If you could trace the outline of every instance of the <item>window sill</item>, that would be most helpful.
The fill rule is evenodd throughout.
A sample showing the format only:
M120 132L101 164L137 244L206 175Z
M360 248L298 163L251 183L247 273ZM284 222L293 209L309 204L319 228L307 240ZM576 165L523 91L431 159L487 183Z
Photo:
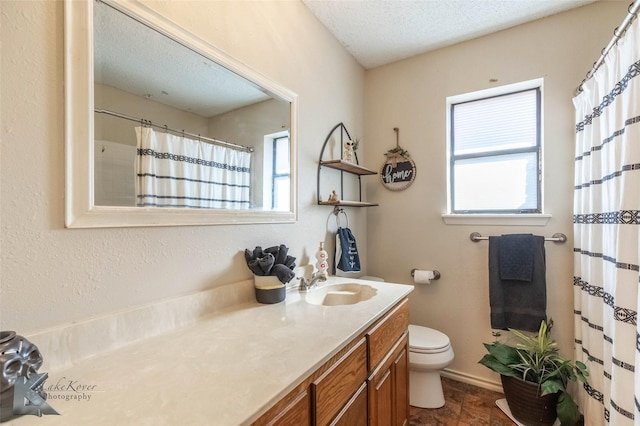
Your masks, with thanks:
M442 214L442 218L445 224L452 225L491 225L514 226L546 226L552 216L551 214Z

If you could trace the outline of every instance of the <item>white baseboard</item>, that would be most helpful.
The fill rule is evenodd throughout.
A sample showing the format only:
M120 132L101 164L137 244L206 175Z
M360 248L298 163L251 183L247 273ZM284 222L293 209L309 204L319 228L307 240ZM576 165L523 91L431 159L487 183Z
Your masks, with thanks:
M444 377L461 382L466 383L482 388L498 392L503 393L503 391L501 383L487 380L486 379L449 369L445 369L441 371L441 376Z

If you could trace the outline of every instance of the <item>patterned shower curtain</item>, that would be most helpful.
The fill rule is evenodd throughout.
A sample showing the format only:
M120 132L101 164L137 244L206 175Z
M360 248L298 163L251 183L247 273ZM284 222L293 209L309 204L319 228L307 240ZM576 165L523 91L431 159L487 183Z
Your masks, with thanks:
M590 80L584 83L582 92L574 100L576 111L576 148L575 171L574 226L574 298L576 358L586 363L590 373L589 382L579 390L578 401L585 418L585 425L640 425L640 338L637 316L639 306L640 224L640 32L637 19L609 53L604 63Z
M135 127L138 140L136 168L136 188L137 206L144 207L150 206L157 207L246 209L250 208L250 175L251 153L177 136L164 132L156 132L148 127Z

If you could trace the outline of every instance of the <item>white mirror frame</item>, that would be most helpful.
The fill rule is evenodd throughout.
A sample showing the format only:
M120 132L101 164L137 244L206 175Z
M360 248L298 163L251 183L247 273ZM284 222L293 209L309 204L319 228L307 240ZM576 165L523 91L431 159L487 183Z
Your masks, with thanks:
M275 223L294 223L297 219L297 95L282 87L200 38L180 27L137 1L107 0L111 4L165 35L176 40L285 100L291 103L290 139L291 143L291 178L290 211L158 208L94 206L94 159L93 34L93 0L65 0L65 161L65 196L65 227L72 228L207 225Z

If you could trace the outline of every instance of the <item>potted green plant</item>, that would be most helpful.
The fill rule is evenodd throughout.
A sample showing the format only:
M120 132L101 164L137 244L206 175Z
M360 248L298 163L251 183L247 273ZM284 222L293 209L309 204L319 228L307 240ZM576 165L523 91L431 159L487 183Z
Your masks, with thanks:
M563 426L573 426L581 419L577 405L567 390L568 381L586 382L588 374L585 364L579 361L573 362L560 356L556 342L550 338L550 332L554 322L550 320L548 324L542 321L537 335L528 335L521 331L510 329L519 341L515 346L497 341L484 345L488 352L479 363L500 374L506 399L513 416L524 425L552 425L557 417Z

